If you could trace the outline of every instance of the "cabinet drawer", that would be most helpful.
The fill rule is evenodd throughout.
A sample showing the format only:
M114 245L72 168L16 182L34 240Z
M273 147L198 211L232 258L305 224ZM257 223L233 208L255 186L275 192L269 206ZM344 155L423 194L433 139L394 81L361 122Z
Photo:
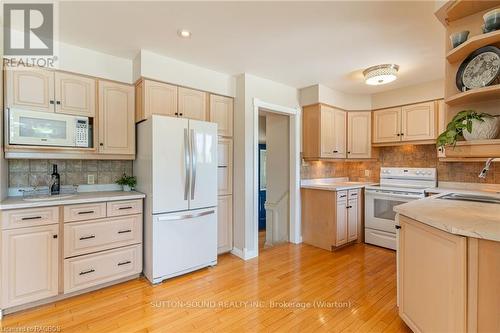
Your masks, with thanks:
M109 217L129 215L138 214L142 214L142 200L127 200L125 201L115 201L107 203L107 216Z
M357 189L353 189L355 190L348 190L348 197L350 200L353 199L357 199L359 196L359 190Z
M43 225L56 224L59 222L59 207L44 207L40 208L22 209L1 211L2 229L10 229L34 226L39 226Z
M106 217L106 203L93 203L89 204L84 204L70 205L64 206L64 222L82 221L83 220L96 219Z
M64 293L69 293L94 286L142 272L142 244L107 251L94 254L77 257L64 260Z
M343 201L347 200L348 192L348 191L343 190L345 191L337 191L336 197L337 201Z
M88 221L64 224L64 254L65 258L109 249L134 244L140 243L142 239L142 215L134 215L130 216L111 218L95 221Z

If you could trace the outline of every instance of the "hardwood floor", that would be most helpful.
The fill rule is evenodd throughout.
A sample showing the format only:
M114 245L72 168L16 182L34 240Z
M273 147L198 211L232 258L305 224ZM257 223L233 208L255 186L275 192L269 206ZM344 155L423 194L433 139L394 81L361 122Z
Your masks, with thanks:
M396 304L396 274L395 255L393 251L362 244L351 246L333 253L307 245L286 244L263 250L258 258L245 262L229 254L221 256L217 266L170 280L153 287L144 279L137 279L97 291L18 313L4 316L1 331L21 332L23 328L41 327L40 333L57 329L61 332L213 332L254 331L275 332L411 332L398 316Z

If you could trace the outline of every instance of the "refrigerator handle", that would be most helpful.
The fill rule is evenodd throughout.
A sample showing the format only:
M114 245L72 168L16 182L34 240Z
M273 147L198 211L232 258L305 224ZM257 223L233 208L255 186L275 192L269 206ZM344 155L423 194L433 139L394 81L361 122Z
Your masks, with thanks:
M186 127L184 130L184 156L185 162L184 160L185 168L185 183L184 200L188 200L189 185L190 171L189 173L190 161L190 145L188 133L188 129Z
M191 200L195 200L196 175L197 163L197 146L195 140L195 133L194 129L191 129L191 156L192 160L191 179Z
M209 215L214 214L215 214L215 210L208 210L210 211L205 211L203 212L190 214L182 215L176 215L160 217L158 219L159 222L164 221L183 220L195 218Z

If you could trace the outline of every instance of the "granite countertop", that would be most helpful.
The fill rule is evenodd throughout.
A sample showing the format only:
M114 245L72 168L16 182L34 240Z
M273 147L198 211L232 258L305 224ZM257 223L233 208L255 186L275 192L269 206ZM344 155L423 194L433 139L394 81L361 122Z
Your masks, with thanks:
M413 201L403 204L394 207L394 211L400 214L441 230L454 234L463 236L496 241L500 241L500 204L476 202L457 200L445 200L439 198L447 193L458 193L458 191L448 189L445 193L423 199ZM500 198L500 195L496 194L481 192L482 195L494 196Z
M301 180L301 188L314 189L332 191L337 191L362 188L368 185L372 185L376 183L370 182L356 182L350 181L345 176L341 178L329 178L315 179Z
M68 196L62 195L61 198L44 200L37 201L25 200L22 196L8 197L0 202L0 210L42 207L53 206L87 203L107 201L127 200L144 198L145 194L134 191L127 192L123 191L100 191L98 192L83 192Z

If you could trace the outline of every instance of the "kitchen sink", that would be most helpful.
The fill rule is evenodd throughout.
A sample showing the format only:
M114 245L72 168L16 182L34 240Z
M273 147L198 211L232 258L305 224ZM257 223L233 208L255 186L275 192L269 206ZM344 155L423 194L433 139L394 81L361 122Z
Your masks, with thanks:
M29 201L49 201L62 199L69 198L74 196L74 194L64 194L60 195L40 195L29 197L22 198L24 199L22 200Z
M443 196L437 198L439 199L448 200L470 201L475 202L487 203L500 204L500 197L481 195L468 194L460 193L450 193Z

